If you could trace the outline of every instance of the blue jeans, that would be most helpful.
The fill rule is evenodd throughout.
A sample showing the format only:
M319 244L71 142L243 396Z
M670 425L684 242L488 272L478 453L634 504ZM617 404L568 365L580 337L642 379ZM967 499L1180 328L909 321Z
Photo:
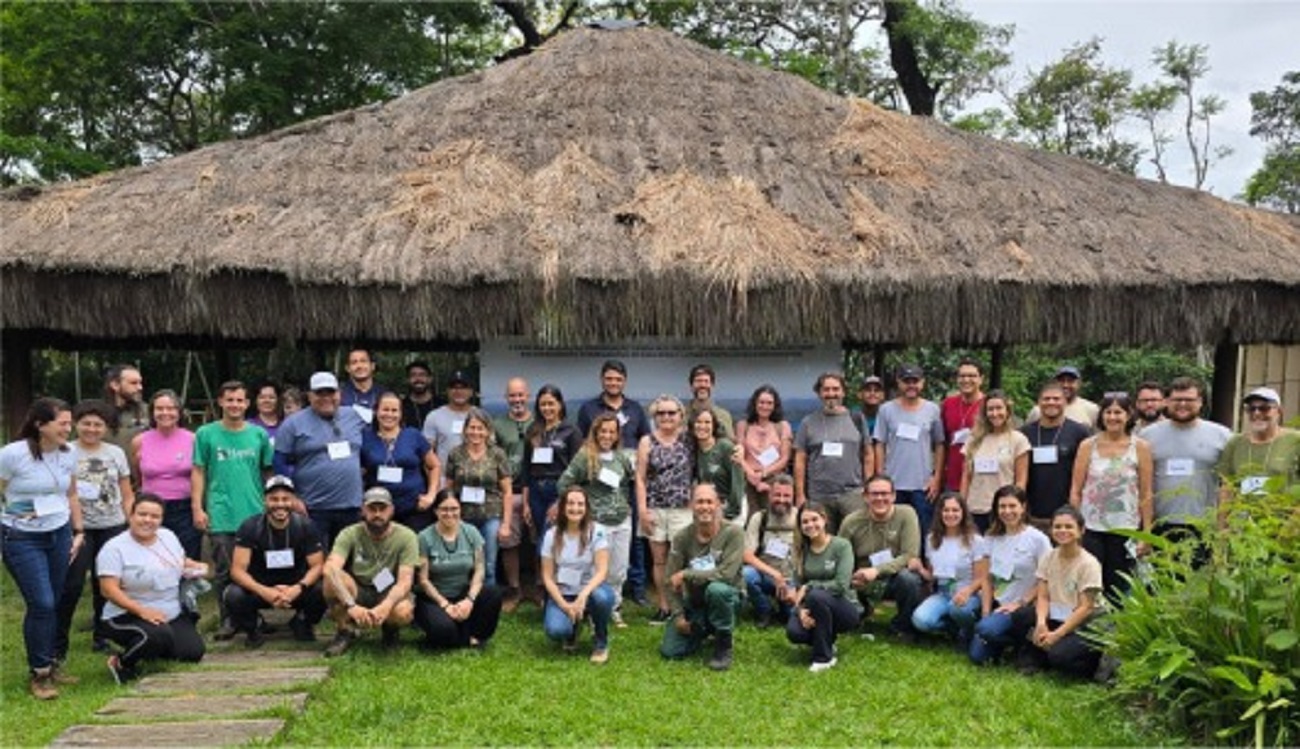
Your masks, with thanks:
M498 532L501 525L501 518L488 518L476 521L466 521L478 529L484 540L485 585L496 586L496 574L499 545Z
M749 565L745 565L742 572L748 597L752 603L755 613L760 616L771 614L773 609L772 600L777 591L773 579L762 573L756 568ZM790 611L789 605L783 602L778 602L781 620L788 618Z
M540 545L546 531L552 524L547 521L547 513L557 499L557 484L556 480L543 479L530 481L528 486L529 492L528 504L538 545Z
M608 631L615 600L613 589L607 584L601 584L590 593L585 612L592 619L594 632L593 649L602 650L608 648ZM544 605L543 625L546 636L552 640L565 641L575 635L575 625L549 596ZM566 596L565 599L571 603L577 596Z
M896 490L896 503L910 505L917 514L921 534L923 540L930 530L933 514L933 506L926 496L925 489L918 490ZM923 551L926 544L922 543Z
M1005 648L1014 644L1011 636L1013 625L1013 614L994 611L982 619L975 625L973 637L970 644L969 657L975 664L982 664L999 657Z
M29 669L45 669L54 664L58 617L58 605L67 575L72 536L70 523L58 529L45 532L27 532L0 526L0 536L3 540L3 560L23 597L26 608L23 624L23 631Z
M914 611L912 617L913 627L920 632L952 632L960 638L970 638L973 627L978 618L981 607L981 600L978 594L971 595L964 604L959 606L952 601L950 591L945 589L928 596Z

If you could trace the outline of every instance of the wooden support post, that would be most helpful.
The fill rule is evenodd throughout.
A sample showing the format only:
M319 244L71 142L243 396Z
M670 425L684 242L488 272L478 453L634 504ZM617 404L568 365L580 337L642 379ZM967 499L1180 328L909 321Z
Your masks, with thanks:
M0 396L4 403L3 411L0 415L0 434L4 434L6 443L16 438L17 432L34 397L33 388L32 349L30 339L18 334L6 333L3 337L3 344L0 348Z
M1230 427L1234 426L1239 396L1238 389L1238 370L1240 347L1236 343L1220 342L1215 346L1213 366L1213 380L1210 419Z
M988 390L1001 389L1002 385L1004 362L1004 358L1006 346L1002 343L995 343L990 348L990 364Z

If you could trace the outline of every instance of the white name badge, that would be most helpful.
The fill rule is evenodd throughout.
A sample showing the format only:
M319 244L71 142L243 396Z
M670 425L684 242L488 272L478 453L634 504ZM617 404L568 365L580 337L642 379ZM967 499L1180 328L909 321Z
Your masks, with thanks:
M269 550L265 552L265 565L267 569L286 569L293 568L295 563L293 549L284 549L282 550Z
M952 436L952 445L963 445L968 442L971 432L970 428L963 428L956 431Z
M1166 464L1166 475L1172 477L1185 477L1194 475L1195 469L1195 463L1193 459L1187 458L1176 458L1174 459L1169 459Z
M531 464L538 464L547 465L553 462L554 448L549 447L535 447L532 452Z
M715 569L716 565L712 555L706 554L695 558L690 561L690 569L698 571L711 571Z
M275 444L275 438L276 437L273 436L269 437L269 442L272 448L274 448Z
M486 497L486 490L482 487L475 487L467 486L462 488L461 493L461 501L466 504L474 504L481 505L485 503Z
M898 439L910 441L918 441L920 437L920 428L918 425L909 423L899 423L897 431Z
M776 446L770 446L757 455L757 459L763 468L768 468L780 459L780 452Z
M377 477L380 482L392 484L400 484L403 479L403 468L399 466L379 466L377 473Z
M894 556L891 549L885 549L869 555L869 561L872 567L879 567L888 564L894 560Z
M616 420L620 427L626 426L629 420L627 416L622 412L620 411L616 413Z
M1049 619L1063 622L1068 619L1073 612L1073 608L1064 604L1054 602L1049 604Z
M781 538L768 538L765 542L763 553L768 556L780 559L788 559L792 546Z
M616 489L620 486L622 478L618 473L609 468L602 468L599 473L598 480L603 484L612 489Z
M69 511L66 496L38 495L34 500L34 511L36 516L40 517L47 516Z
M1267 480L1267 476L1249 476L1243 478L1240 483L1241 493L1258 493L1263 491Z
M994 577L1003 580L1010 580L1014 573L1014 560L1008 555L999 555L992 558L991 571Z
M353 405L352 407L355 412L364 422L368 424L372 423L374 416L374 410L368 407L360 405Z
M613 461L615 454L613 451L607 451L599 453L599 460L604 462Z
M372 579L372 583L376 590L381 593L388 589L395 582L395 578L392 572L388 569L384 568Z
M557 581L560 585L573 588L581 586L582 580L582 570L577 568L561 566L557 570Z
M1046 445L1032 448L1032 462L1035 464L1054 464L1058 463L1058 449L1056 445Z
M993 457L976 457L974 461L974 466L976 474L994 474L998 473L998 460Z
M351 447L349 442L345 441L329 442L327 446L328 455L331 460L340 460L349 458L351 455Z
M822 445L821 455L824 457L843 457L843 443L837 442L827 442Z
M86 501L93 501L99 499L100 495L100 486L92 482L80 480L76 482L77 494L80 499Z
M460 419L462 420L453 421L451 426L453 435L459 435L463 434L465 423L465 419Z

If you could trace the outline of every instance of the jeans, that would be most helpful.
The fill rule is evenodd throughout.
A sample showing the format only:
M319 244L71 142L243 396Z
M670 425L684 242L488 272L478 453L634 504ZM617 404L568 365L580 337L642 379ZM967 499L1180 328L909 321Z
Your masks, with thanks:
M755 614L761 617L765 615L770 616L773 610L772 600L777 591L773 579L762 573L756 568L749 565L744 565L742 573L748 597L754 608ZM783 620L790 615L790 606L783 602L778 602L780 616Z
M647 581L647 551L646 542L634 533L639 526L639 515L636 503L632 501L630 521L633 532L629 542L629 561L627 573L627 581L630 582L634 597L645 596Z
M191 500L187 497L182 499L164 501L164 514L162 525L172 531L177 537L187 558L197 561L202 558L202 545L203 533L194 526Z
M485 585L490 586L496 586L497 559L499 552L499 545L498 532L502 522L500 518L486 518L475 521L467 521L479 530L484 539Z
M965 604L958 606L952 601L951 592L945 589L928 596L914 611L912 617L913 627L920 632L954 632L962 641L970 639L981 608L981 599L978 593L970 595Z
M608 631L615 598L613 590L609 584L601 584L591 591L584 614L591 617L594 631L594 639L593 646L595 650L605 650L608 646ZM576 626L566 613L564 613L549 596L545 603L543 617L543 626L546 637L558 641L565 641L575 636ZM566 601L571 602L577 597L565 595Z
M608 541L609 559L606 583L613 589L615 610L622 605L622 587L628 575L629 559L632 545L637 540L634 535L630 516L618 525L608 525L597 523L597 528L604 531Z
M920 530L923 540L930 529L933 515L933 506L926 496L925 490L896 490L896 503L910 505L915 511L918 518ZM926 544L922 542L922 552L924 555Z
M998 658L1006 647L1016 645L1011 636L1013 625L1013 614L994 611L979 621L975 626L968 655L973 663L982 664ZM1031 603L1028 608L1034 608Z
M3 540L3 560L24 599L26 609L23 622L23 632L29 669L45 669L54 664L58 612L57 608L67 575L72 536L70 523L58 529L42 532L28 532L0 526L0 536Z
M90 572L92 589L94 638L98 640L102 639L102 616L105 600L101 591L95 567L95 561L99 551L108 540L125 530L125 524L101 529L86 529L84 543L76 558L71 560L58 606L58 628L55 644L55 658L62 661L66 656L69 644L69 635L73 619L84 589L86 574Z
M708 636L715 633L731 633L734 629L741 598L740 590L726 583L716 581L708 583L704 591L702 607L693 606L688 598L683 613L690 625L690 635L680 633L673 622L666 623L660 649L662 657L671 659L682 658L696 651Z
M804 596L801 607L809 612L815 623L812 629L805 628L797 613L792 613L787 620L786 631L788 641L797 644L812 644L812 659L814 663L828 663L835 658L834 644L838 634L859 627L862 613L848 600L837 597L822 588L810 588Z
M555 480L547 479L529 481L528 503L537 542L539 546L547 530L553 523L547 521L547 513L557 500L557 484Z

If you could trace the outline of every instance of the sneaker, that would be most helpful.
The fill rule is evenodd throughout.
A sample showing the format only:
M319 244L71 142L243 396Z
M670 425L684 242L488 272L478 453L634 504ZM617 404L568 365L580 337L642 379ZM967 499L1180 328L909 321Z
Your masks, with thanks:
M312 642L316 641L316 636L313 627L300 613L289 620L289 625L293 635L293 640L301 642Z
M383 648L389 650L397 648L400 644L400 639L401 631L399 627L387 625L383 625L381 628L382 633L381 642Z
M812 673L817 673L829 670L838 664L837 657L832 657L831 661L821 662L814 662L810 665L809 670Z
M649 624L657 626L667 624L672 619L672 615L670 611L664 609L660 609L653 615L649 618Z
M594 664L603 664L607 662L609 657L609 652L607 648L599 648L594 649L590 657L590 662Z
M631 597L633 602L642 607L648 608L652 605L644 591L634 591Z
M222 622L216 631L213 636L214 640L219 641L227 641L233 639L237 632L236 629L230 621L227 620Z
M256 649L261 647L265 642L265 637L262 631L259 627L253 627L247 634L245 644L246 648L251 649Z
M340 656L347 652L354 642L357 636L354 632L346 630L339 630L324 651L324 656L330 658Z
M135 672L122 664L119 656L115 654L108 657L106 661L106 665L117 686L123 685L135 677Z
M617 628L626 628L627 625L622 616L620 611L616 610L611 615L611 623Z
M1099 684L1108 685L1114 684L1120 663L1115 657L1109 654L1104 654L1100 660L1093 677L1094 681Z
M59 695L54 679L52 667L32 671L29 686L32 697L44 701L56 699Z
M108 640L100 638L94 638L92 642L92 651L98 653L108 653L111 649L111 645Z

